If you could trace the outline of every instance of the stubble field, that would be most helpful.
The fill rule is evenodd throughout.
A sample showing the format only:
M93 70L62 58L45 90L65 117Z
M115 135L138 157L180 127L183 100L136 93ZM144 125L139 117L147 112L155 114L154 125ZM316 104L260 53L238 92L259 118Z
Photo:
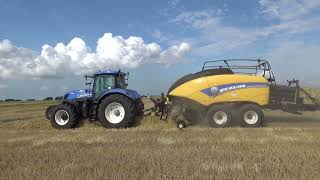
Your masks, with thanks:
M266 111L266 122L263 128L243 128L237 127L221 129L208 128L205 124L181 130L176 129L174 124L171 120L161 121L152 115L139 120L134 128L122 129L105 129L98 123L90 123L86 121L77 128L70 130L57 130L52 128L49 121L45 120L44 113L47 106L58 102L50 101L37 102L0 103L0 179L122 179L240 179L320 179L320 112L309 112L302 115L292 115L276 111Z

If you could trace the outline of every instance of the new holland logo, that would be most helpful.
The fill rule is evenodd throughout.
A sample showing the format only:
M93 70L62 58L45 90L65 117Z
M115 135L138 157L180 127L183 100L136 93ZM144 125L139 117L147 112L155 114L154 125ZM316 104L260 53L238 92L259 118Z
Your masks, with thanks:
M256 88L265 87L268 85L265 83L238 83L236 84L228 84L217 86L213 86L213 87L202 90L202 92L206 94L211 97L213 96L217 96L219 95L227 92L236 90L246 88Z
M220 91L221 92L229 91L232 90L237 89L244 88L247 86L244 84L237 84L239 85L234 85L227 87L229 86L221 88Z
M211 90L212 94L218 94L219 92L219 88L217 87L212 87Z

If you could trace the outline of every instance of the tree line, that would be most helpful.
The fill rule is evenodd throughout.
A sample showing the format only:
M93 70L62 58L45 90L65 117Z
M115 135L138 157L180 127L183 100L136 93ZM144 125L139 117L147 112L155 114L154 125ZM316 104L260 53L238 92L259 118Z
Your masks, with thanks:
M6 99L0 99L0 102L11 102L26 101L35 101L38 99L19 99L10 98ZM46 97L41 100L62 100L63 98L63 96L59 96L57 97Z

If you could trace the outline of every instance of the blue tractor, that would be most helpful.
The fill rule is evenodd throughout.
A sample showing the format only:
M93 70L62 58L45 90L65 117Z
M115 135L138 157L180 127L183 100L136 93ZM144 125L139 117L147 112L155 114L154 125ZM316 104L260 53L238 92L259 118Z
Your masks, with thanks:
M64 95L62 103L58 105L48 107L46 111L46 116L50 121L53 127L58 129L73 128L80 122L80 120L88 118L90 120L94 121L99 120L105 128L119 128L130 127L134 122L136 116L142 113L144 106L141 100L141 96L136 91L127 89L126 77L129 74L119 71L99 71L92 76L85 75L86 80L91 79L89 83L85 84L93 88L72 91Z

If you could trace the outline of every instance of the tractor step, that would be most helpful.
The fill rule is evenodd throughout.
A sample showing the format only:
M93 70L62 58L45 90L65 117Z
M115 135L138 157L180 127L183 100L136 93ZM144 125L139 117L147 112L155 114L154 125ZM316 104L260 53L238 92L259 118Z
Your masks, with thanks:
M96 121L96 112L98 104L97 106L97 104L93 104L89 113L89 116L88 117L89 121Z

